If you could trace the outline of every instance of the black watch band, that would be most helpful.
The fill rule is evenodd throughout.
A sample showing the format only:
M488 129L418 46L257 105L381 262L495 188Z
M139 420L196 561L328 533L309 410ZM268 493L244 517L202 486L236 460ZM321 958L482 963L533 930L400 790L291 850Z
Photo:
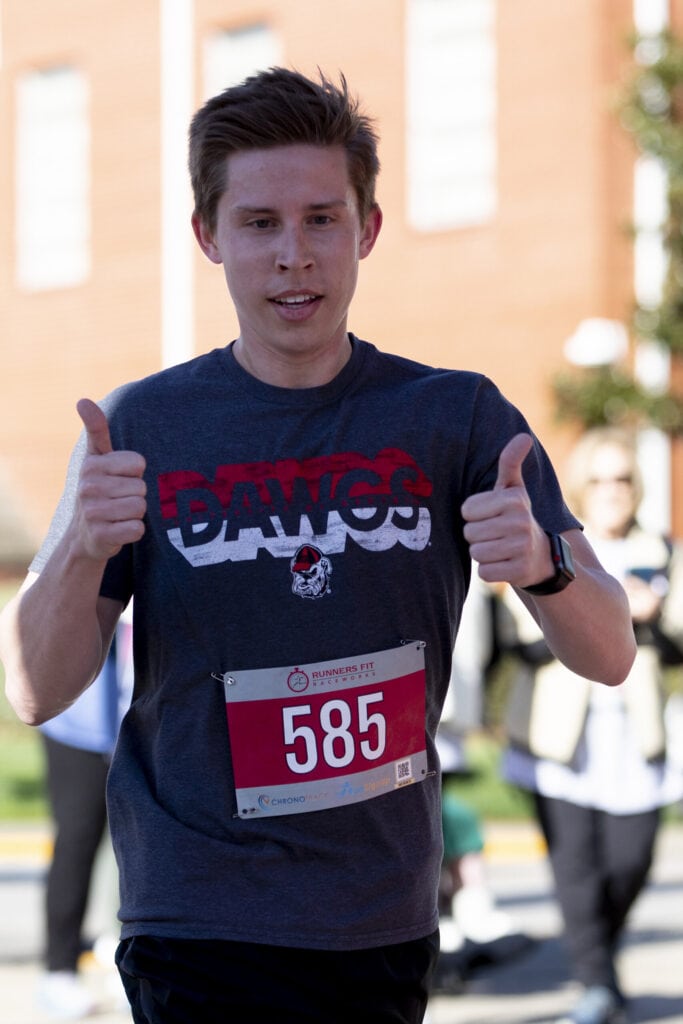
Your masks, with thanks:
M574 580L576 576L570 544L559 534L553 534L546 531L550 544L551 556L555 569L554 575L540 583L522 588L526 592L532 595L544 596L557 593L563 590Z

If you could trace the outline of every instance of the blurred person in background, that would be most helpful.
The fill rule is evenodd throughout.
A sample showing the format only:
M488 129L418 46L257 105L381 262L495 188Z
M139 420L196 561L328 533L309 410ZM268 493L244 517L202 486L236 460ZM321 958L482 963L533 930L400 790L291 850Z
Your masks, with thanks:
M619 688L605 688L576 675L553 658L531 617L506 594L504 600L511 632L503 641L517 653L521 666L511 690L507 713L508 745L501 768L507 780L533 793L538 820L547 844L573 974L584 990L567 1021L571 1024L619 1024L627 1019L627 1002L617 974L615 958L631 908L647 882L663 807L681 798L683 777L667 760L661 668L680 660L679 642L683 641L683 577L680 548L663 536L641 528L636 517L643 491L634 438L628 431L606 426L585 433L570 456L565 484L569 505L583 522L587 536L603 565L624 585L629 601L638 651L631 673Z
M39 981L37 999L39 1008L53 1018L82 1018L96 1010L94 994L84 982L79 971L80 956L95 944L83 934L86 915L93 893L93 877L97 855L108 838L105 790L109 767L121 719L131 697L130 625L121 620L104 666L94 683L68 709L39 727L45 755L47 791L54 832L52 855L47 875L45 893L45 971ZM110 932L116 934L116 906L111 906ZM109 942L109 965L114 969L114 950ZM104 863L115 871L113 852ZM99 950L107 944L104 934L99 940ZM112 893L102 895L107 904L111 903ZM120 996L125 995L119 983Z
M495 895L489 883L484 852L485 844L484 828L479 814L469 802L460 798L454 790L458 780L471 774L466 746L468 734L483 727L486 676L497 659L494 600L494 590L482 582L474 572L464 605L452 662L450 683L436 740L442 775L442 823L444 850L439 892L440 952L434 976L433 991L443 994L459 994L465 990L467 980L481 968L504 964L532 947L533 940L517 928L512 918L497 907Z

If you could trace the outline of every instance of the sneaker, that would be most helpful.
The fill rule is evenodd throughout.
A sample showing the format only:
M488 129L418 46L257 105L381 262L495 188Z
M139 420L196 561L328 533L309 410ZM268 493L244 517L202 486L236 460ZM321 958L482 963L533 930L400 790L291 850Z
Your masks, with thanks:
M119 943L118 937L112 933L102 933L95 941L93 945L93 953L96 960L99 965L106 968L112 968L115 963L115 956Z
M496 908L492 895L486 887L481 885L469 885L457 891L453 898L453 916L464 936L474 942L483 943L494 941L516 930L510 917Z
M557 1021L556 1024L627 1024L627 1016L623 1001L614 991L606 986L591 986L586 989L576 1005L569 1015Z
M37 995L37 1002L40 1009L48 1016L54 1019L77 1019L89 1016L95 1010L95 1003L90 993L76 972L66 971L55 971L45 973L40 980Z
M465 942L465 938L455 920L451 917L442 916L439 921L440 943L440 950L443 952L452 952L461 948Z

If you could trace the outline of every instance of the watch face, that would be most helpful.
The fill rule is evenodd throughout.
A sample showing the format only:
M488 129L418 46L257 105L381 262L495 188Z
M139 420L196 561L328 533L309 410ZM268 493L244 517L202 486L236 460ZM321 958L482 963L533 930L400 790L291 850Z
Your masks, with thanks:
M552 560L555 567L555 572L553 576L537 584L522 588L527 592L536 595L550 595L564 590L576 577L571 548L570 544L561 535L548 533Z
M558 570L573 580L576 576L571 547L567 541L560 535L556 535L559 543L560 560L558 564Z

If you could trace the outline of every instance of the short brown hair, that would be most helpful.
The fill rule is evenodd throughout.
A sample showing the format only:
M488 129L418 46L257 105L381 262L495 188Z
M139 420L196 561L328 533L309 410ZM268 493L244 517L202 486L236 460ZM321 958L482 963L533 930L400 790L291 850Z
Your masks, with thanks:
M227 157L236 152L295 144L328 146L341 145L346 150L351 183L356 193L361 221L365 220L375 204L375 185L379 167L377 151L378 138L371 119L361 113L358 101L349 95L345 77L340 73L340 86L336 86L321 73L319 82L313 81L296 71L277 66L249 77L241 84L228 88L205 103L192 118L189 134L189 166L195 205L195 215L212 231L215 227L217 205L227 185Z

